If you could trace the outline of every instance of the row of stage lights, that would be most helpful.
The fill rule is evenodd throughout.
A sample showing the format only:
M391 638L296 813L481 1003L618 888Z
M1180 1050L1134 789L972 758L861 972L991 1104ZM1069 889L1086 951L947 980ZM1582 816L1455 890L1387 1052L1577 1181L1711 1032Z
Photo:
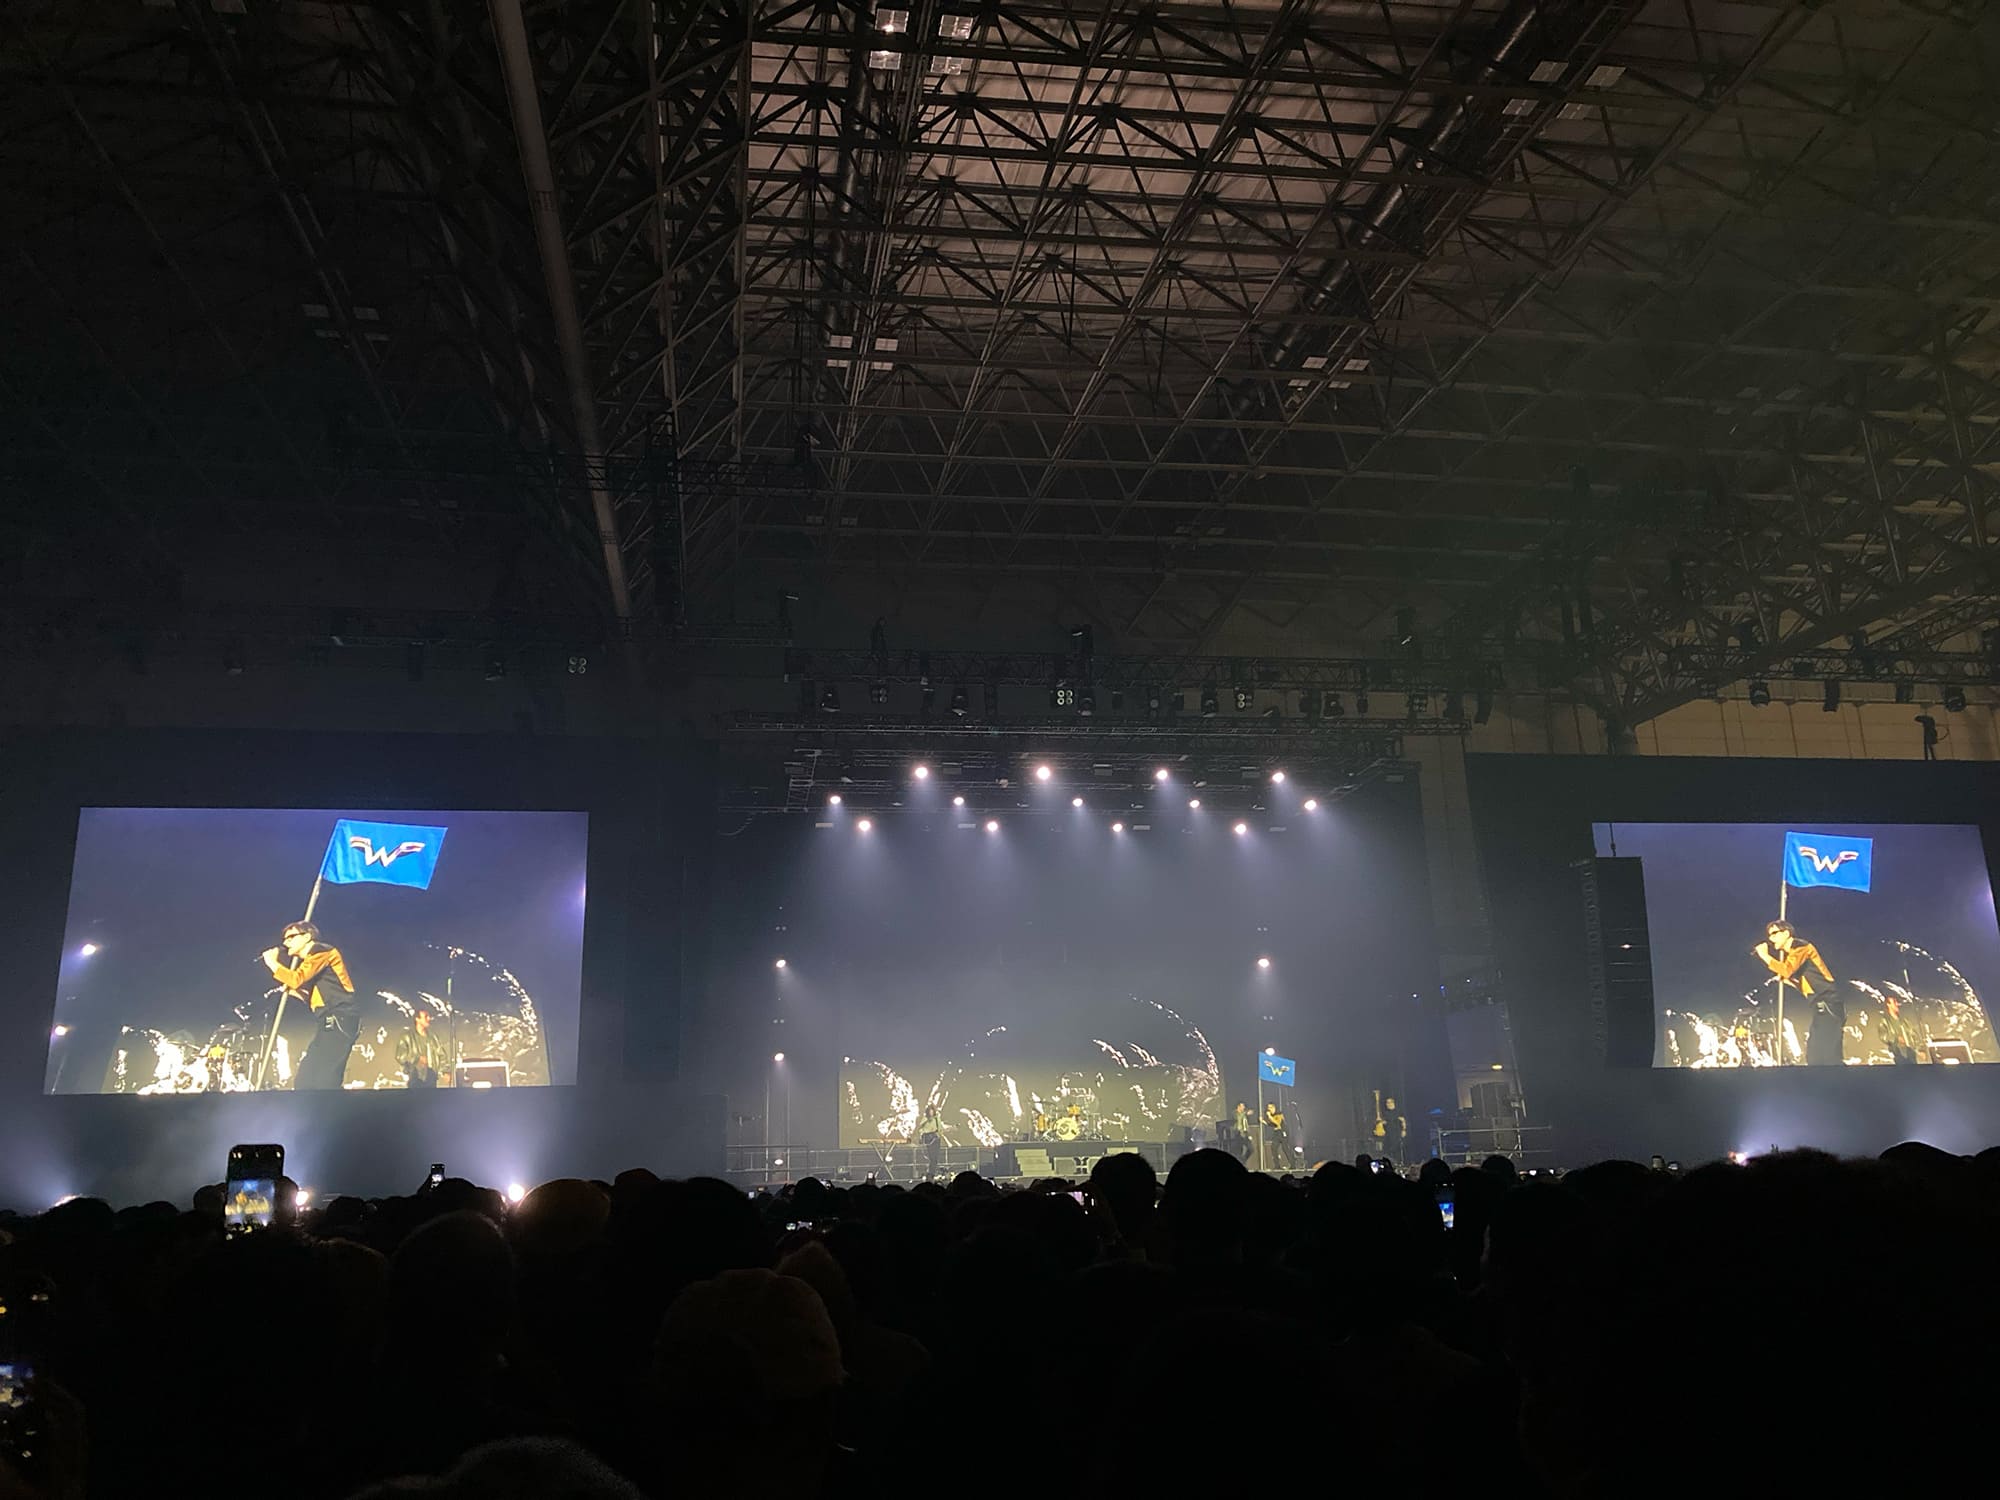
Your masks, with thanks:
M1036 781L1046 785L1055 776L1052 767L1046 764L1038 764L1032 773ZM927 764L920 763L912 768L911 778L920 783L928 781L933 773ZM853 824L858 833L867 834L874 830L873 819L863 816ZM1171 772L1164 766L1154 771L1155 785L1163 785L1171 780ZM987 834L997 834L1002 826L997 818L987 818L982 825ZM1281 769L1271 771L1269 779L1273 785L1284 785L1288 774ZM1320 805L1318 798L1308 797L1300 805L1308 813L1318 812ZM843 796L836 792L827 796L827 807L837 809L843 806ZM1232 831L1240 837L1249 834L1249 824L1240 820L1232 824ZM1190 810L1199 811L1203 805L1200 796L1191 796L1187 804ZM1118 820L1109 825L1114 835L1126 832L1125 821ZM1081 811L1087 804L1081 795L1071 797L1071 807ZM967 805L964 794L955 794L952 799L953 807L962 809Z
M1269 955L1262 955L1256 958L1254 966L1260 974L1268 974L1274 967L1274 960ZM788 959L779 957L774 960L774 970L785 971L789 969ZM782 1062L785 1055L780 1051L773 1060Z

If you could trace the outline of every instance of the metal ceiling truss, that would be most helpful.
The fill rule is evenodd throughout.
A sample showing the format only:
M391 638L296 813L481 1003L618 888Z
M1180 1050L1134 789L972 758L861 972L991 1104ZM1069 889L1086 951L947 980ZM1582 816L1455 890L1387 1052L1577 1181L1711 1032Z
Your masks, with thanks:
M78 497L67 521L150 560L279 524L451 555L527 523L545 608L603 607L698 632L771 583L858 580L887 597L1011 585L1096 621L1110 643L1204 660L1253 628L1316 649L1382 639L1389 612L1414 608L1433 653L1519 662L1624 727L1805 654L1890 642L1928 652L2000 617L1991 547L2000 426L2000 156L2000 18L1949 0L1376 0L1199 4L1157 0L605 0L125 5L28 5L0 24L0 262L1 481L11 494Z
M784 674L789 680L924 688L1035 687L1096 695L1089 711L1113 712L1112 693L1123 695L1125 712L1143 718L1148 693L1194 693L1206 686L1227 694L1239 689L1258 698L1256 708L1280 707L1274 697L1290 694L1411 690L1426 693L1471 693L1503 686L1506 665L1489 649L1441 658L1414 647L1393 654L1365 658L1215 657L1178 653L1103 656L1083 653L785 649ZM1524 650L1512 663L1518 673L1532 653Z

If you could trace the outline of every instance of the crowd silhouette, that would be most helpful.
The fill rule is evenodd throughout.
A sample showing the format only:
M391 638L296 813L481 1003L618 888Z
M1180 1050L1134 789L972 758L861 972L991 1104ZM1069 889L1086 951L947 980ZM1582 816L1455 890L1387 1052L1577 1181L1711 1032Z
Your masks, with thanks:
M769 1194L632 1170L612 1181L552 1180L511 1206L499 1192L456 1178L405 1198L336 1198L271 1231L224 1240L219 1190L121 1209L88 1198L0 1220L0 1357L34 1364L23 1406L0 1412L0 1500L213 1493L330 1497L846 1496L908 1488L958 1494L1180 1494L1211 1483L1261 1493L1616 1495L1921 1489L1977 1458L1995 1385L1993 1273L2000 1149L1965 1158L1909 1143L1866 1162L1799 1150L1675 1173L1620 1160L1524 1179L1505 1158L1454 1171L1432 1161L1415 1178L1332 1163L1301 1179L1256 1175L1214 1149L1182 1156L1161 1184L1140 1156L1105 1157L1086 1183L1004 1188L966 1172L947 1184L799 1182Z

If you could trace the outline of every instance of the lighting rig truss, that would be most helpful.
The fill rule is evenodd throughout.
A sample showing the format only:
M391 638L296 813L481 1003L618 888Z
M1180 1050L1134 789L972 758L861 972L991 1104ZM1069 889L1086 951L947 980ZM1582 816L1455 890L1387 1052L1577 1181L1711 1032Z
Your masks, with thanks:
M1416 767L1398 756L1392 735L1350 736L1338 742L1168 746L1161 739L1064 740L1053 730L1009 736L997 747L991 738L880 734L843 725L839 731L797 731L780 752L760 729L744 726L730 737L719 802L724 812L867 813L904 809L962 818L1065 817L1074 812L1119 818L1135 829L1185 821L1187 814L1254 815L1269 827L1327 807L1377 782L1415 777ZM1281 796L1271 773L1282 766L1286 774ZM1040 765L1052 771L1046 786L1034 774Z

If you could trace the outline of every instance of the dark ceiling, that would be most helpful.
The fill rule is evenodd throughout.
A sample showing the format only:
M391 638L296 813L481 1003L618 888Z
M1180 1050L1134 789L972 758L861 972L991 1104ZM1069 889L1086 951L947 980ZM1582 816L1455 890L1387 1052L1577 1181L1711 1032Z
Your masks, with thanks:
M1936 647L1996 618L1988 504L2000 475L1994 310L2000 303L2000 22L1971 0L1161 4L528 3L61 0L0 13L0 468L17 600L150 599L162 610L269 603L626 615L642 635L769 617L777 588L852 600L863 618L1090 619L1106 649L1327 652L1384 639L1401 609L1431 638L1531 643L1610 715L1630 723L1802 651Z

